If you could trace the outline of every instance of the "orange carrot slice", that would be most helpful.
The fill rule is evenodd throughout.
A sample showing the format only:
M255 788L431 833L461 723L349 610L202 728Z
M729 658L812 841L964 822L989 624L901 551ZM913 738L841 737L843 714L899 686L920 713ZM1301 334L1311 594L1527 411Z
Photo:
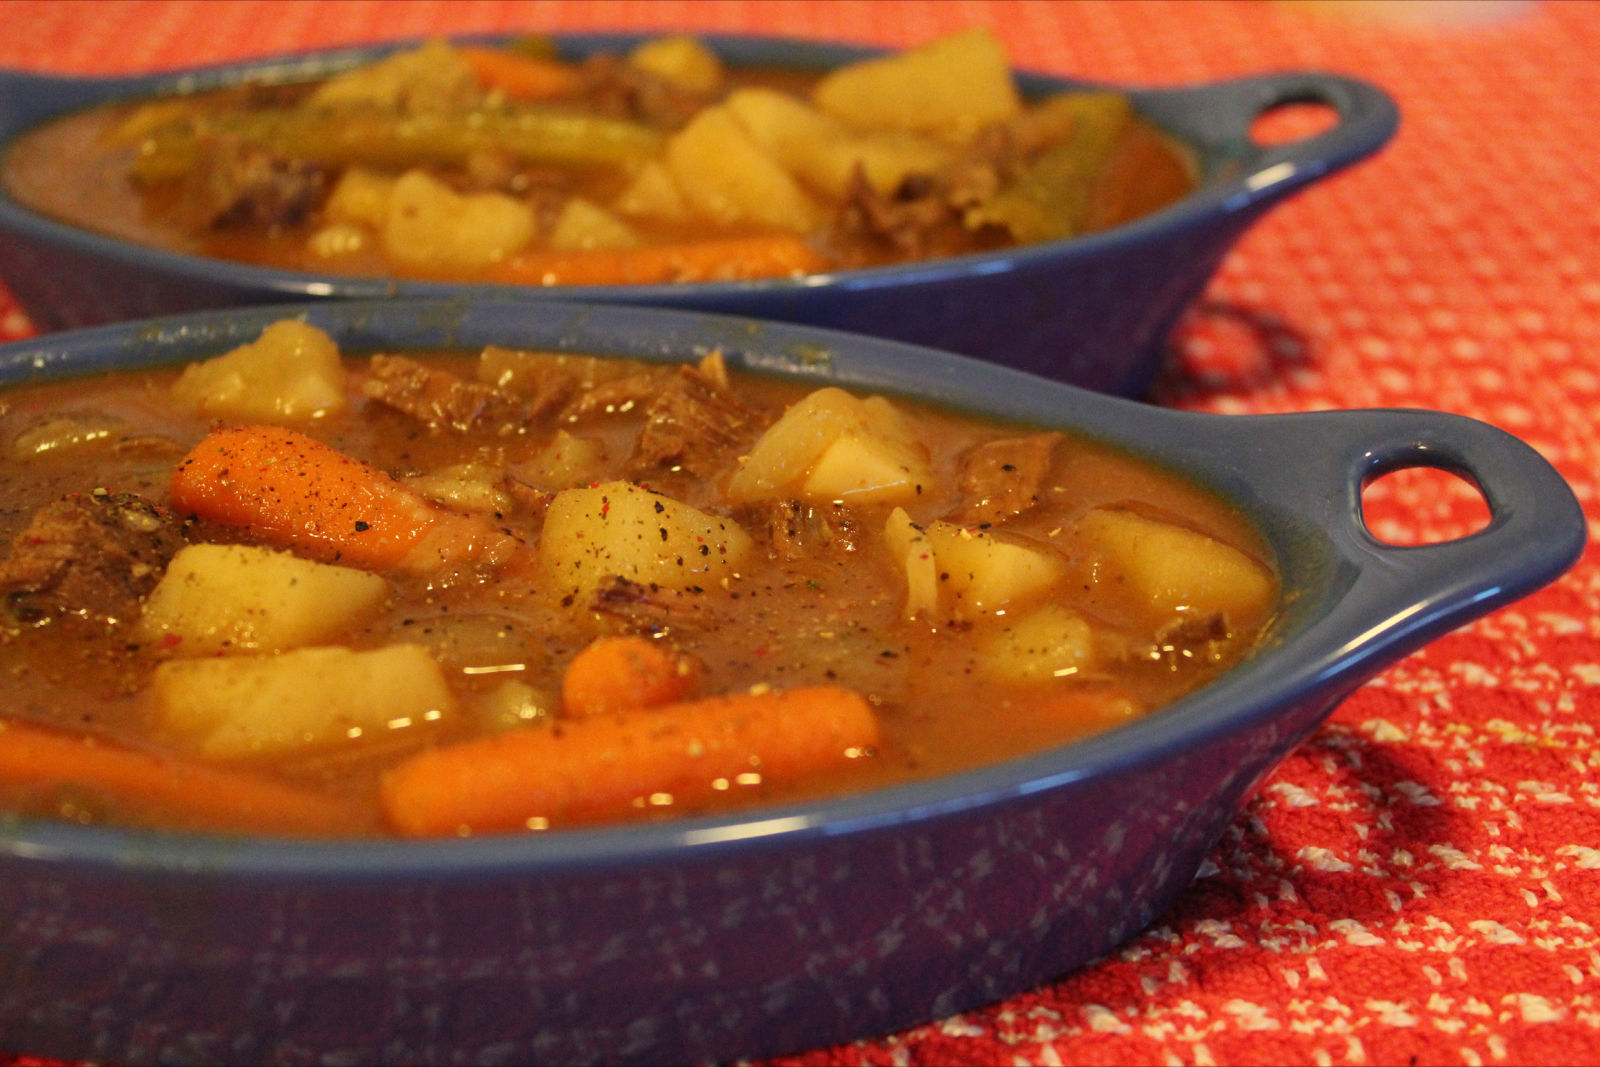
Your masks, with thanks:
M439 508L385 473L300 432L270 425L216 429L204 439L176 466L169 487L171 505L181 513L240 528L252 539L298 551L322 561L378 571L428 572L451 564L472 561L503 562L521 553L520 543L485 519Z
M574 718L659 705L688 699L697 690L701 679L701 664L696 658L678 652L657 641L635 636L597 638L575 656L563 676L561 714Z
M157 808L169 818L195 829L324 836L356 833L374 828L355 805L247 772L177 759L119 747L95 739L62 734L14 721L0 722L0 784L48 788L72 787L97 792L112 800Z
M575 66L558 60L535 57L495 48L475 46L457 46L456 53L468 64L481 87L487 90L498 90L511 99L521 101L546 100L576 92L580 85L580 74Z
M533 828L624 816L652 806L697 804L766 780L791 781L845 766L873 751L880 738L878 719L863 696L835 685L781 690L760 690L561 722L552 727L531 727L421 752L393 768L381 782L381 803L390 826L400 834L417 836Z

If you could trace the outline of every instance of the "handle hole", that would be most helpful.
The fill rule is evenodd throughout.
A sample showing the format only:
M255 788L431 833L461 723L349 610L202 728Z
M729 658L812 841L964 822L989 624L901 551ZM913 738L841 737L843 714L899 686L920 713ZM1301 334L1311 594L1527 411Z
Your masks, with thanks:
M1339 121L1339 112L1332 105L1319 101L1308 100L1282 102L1269 107L1255 117L1249 127L1250 138L1257 146L1274 147L1311 139L1335 127Z
M1362 488L1361 509L1363 523L1373 537L1386 544L1403 547L1442 543L1466 537L1485 528L1492 517L1487 501L1476 483L1451 471L1427 466L1408 466L1385 472L1367 480Z

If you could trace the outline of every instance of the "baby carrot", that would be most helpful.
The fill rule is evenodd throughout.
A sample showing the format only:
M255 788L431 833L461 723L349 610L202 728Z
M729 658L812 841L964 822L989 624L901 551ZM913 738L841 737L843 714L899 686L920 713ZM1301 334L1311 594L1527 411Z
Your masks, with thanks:
M634 636L596 638L573 658L562 679L562 715L576 718L616 711L654 706L687 699L697 690L701 679L701 664L696 658L678 652L655 640Z
M385 473L297 431L270 425L215 429L176 466L168 489L172 506L181 513L240 528L253 538L325 561L377 571L401 570L422 573L452 564L478 560L499 564L519 552L520 543L485 519L439 508Z
M488 280L505 284L532 285L628 285L743 280L815 273L827 270L828 262L801 238L790 233L708 239L616 249L590 249L567 251L529 250L514 254L492 269Z
M872 751L879 742L879 725L871 707L858 693L836 686L810 686L784 690L757 690L522 729L421 752L393 768L381 782L381 803L389 825L401 834L417 836L541 827L625 815L642 807L697 803L765 781L789 781L844 766Z
M319 835L351 834L372 828L353 805L243 771L200 764L119 747L89 738L62 734L15 721L0 722L0 785L52 788L70 787L100 794L115 802L156 807L195 829Z
M458 46L455 51L469 65L481 88L503 92L510 99L522 101L545 100L575 92L581 83L577 68L561 61L520 54L496 48L473 46Z

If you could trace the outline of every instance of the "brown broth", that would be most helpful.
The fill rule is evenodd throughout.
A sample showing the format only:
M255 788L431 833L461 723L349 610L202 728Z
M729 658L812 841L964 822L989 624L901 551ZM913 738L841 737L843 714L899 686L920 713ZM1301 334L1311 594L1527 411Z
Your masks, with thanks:
M524 282L528 276L487 267L429 266L398 262L384 251L377 236L338 254L318 250L312 238L330 222L323 204L302 217L249 224L218 224L197 214L192 180L141 185L129 175L142 147L113 135L146 101L108 104L54 120L17 138L0 163L0 185L20 203L49 217L135 243L173 251L290 270L353 276L393 276L445 281ZM1150 124L1134 116L1090 186L1076 232L1087 233L1121 224L1171 204L1194 188L1194 165L1187 150ZM966 227L951 219L929 226L914 243L900 244L847 222L851 204L812 188L831 219L806 237L819 270L852 269L983 251L1019 242L992 226ZM756 224L628 215L626 221L645 246L691 243L710 237L775 235L784 232ZM567 167L557 180L562 195L610 205L632 176L628 169ZM776 88L802 98L816 76L793 71L734 68L728 72L728 90L744 87ZM238 109L238 89L184 96L205 112L225 115ZM553 208L534 193L512 191L532 204L543 228L529 249L542 253ZM446 168L434 168L445 181L460 185L463 176ZM534 168L533 183L543 183L542 172Z
M823 683L847 685L871 698L884 730L880 750L837 773L728 791L718 810L857 791L975 767L1065 744L1169 703L1248 655L1268 621L1271 604L1194 659L1150 653L1109 664L1093 678L1005 684L984 676L977 640L1009 624L1003 613L966 623L904 616L905 584L878 536L889 508L865 504L853 512L864 534L853 551L825 545L787 564L758 551L727 588L710 586L697 596L697 610L716 624L668 629L663 636L703 661L708 693ZM508 675L546 694L558 694L563 666L593 637L620 629L616 620L550 601L524 579L485 571L450 580L389 574L391 598L379 615L340 641L355 648L419 641L440 659L464 709L445 723L250 766L263 773L357 802L362 813L350 832L383 832L376 799L380 774L408 752L506 728L478 704ZM0 440L13 450L0 481L0 544L14 539L36 509L68 493L133 492L164 505L171 468L212 426L210 419L174 411L167 394L175 372L156 370L8 389L0 398ZM1059 442L1040 504L997 526L1006 536L1059 555L1068 576L1051 595L1125 640L1155 648L1162 639L1135 622L1143 610L1101 575L1094 554L1073 538L1072 522L1092 507L1113 506L1167 517L1234 547L1270 569L1270 551L1227 503L1160 469L1084 439ZM132 748L191 757L192 742L164 728L149 701L149 674L169 652L130 641L124 629L96 630L68 617L40 626L0 616L0 703L7 717ZM317 438L399 477L469 462L515 469L560 429L608 441L610 475L620 475L641 421L638 412L597 416L559 426L549 419L511 432L440 433L362 398L365 360L347 360L351 408L308 428ZM913 420L931 459L932 481L908 510L922 524L946 514L963 498L957 477L963 454L974 445L1022 432L926 405L895 401ZM86 790L19 788L0 781L0 802L10 808L82 821L187 826L183 812L155 811ZM733 373L731 390L766 426L810 389L802 384ZM48 419L66 416L115 428L99 441L20 455L12 443ZM644 479L666 495L723 516L734 512L720 497L719 482L665 469ZM529 544L539 543L541 513L516 509L500 518L505 528ZM465 378L475 375L473 357L432 353L425 357ZM239 540L230 528L202 523L188 529L189 540ZM657 818L698 812L671 805L637 810L638 818Z

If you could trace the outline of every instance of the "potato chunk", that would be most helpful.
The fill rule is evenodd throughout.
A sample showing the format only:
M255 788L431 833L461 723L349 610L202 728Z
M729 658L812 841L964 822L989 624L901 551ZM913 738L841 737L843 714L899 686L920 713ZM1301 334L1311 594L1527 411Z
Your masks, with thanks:
M957 33L905 52L848 65L825 76L814 89L812 99L823 112L857 129L901 129L933 134L954 142L964 141L981 126L1017 115L1022 103L1011 74L1003 45L988 29L979 27Z
M394 184L382 235L385 250L399 265L418 270L478 270L499 262L528 244L537 230L533 212L527 205L504 194L493 192L461 194L419 169L403 173Z
M453 700L439 666L419 645L401 644L365 652L335 647L306 648L273 655L176 660L160 665L154 675L151 692L157 709L169 730L188 737L202 754L213 758L234 759L320 749L356 742L370 743L444 720L454 712Z
M268 326L258 339L214 358L188 365L172 387L171 395L178 405L205 416L243 421L279 423L305 421L343 411L346 406L345 375L336 343L322 330L297 320L285 319Z
M924 528L916 526L902 508L894 508L883 531L888 552L904 572L907 581L906 618L940 612L968 621L1002 610L1033 603L1049 593L1065 573L1064 564L1050 549L1001 538L987 532L937 520Z
M683 192L678 186L672 174L660 160L651 160L646 162L612 204L614 210L623 215L672 221L682 221L691 217L692 212Z
M904 571L907 583L907 594L904 616L909 619L921 614L931 614L937 610L939 592L937 562L930 542L921 528L914 524L904 509L896 507L892 512L886 525L885 538L893 559Z
M360 167L350 167L341 176L335 185L324 208L324 214L331 221L363 225L375 230L381 229L387 219L396 182L394 178L379 172Z
M301 559L289 553L253 546L194 544L179 550L146 602L136 630L139 640L166 645L179 656L207 656L227 653L272 652L324 642L370 615L389 593L386 579L368 572Z
M691 36L673 35L648 40L639 45L629 54L628 61L631 66L654 74L688 91L708 95L718 91L725 73L720 58L703 42Z
M797 401L757 440L749 456L729 482L727 493L732 501L746 501L787 494L811 501L849 500L854 503L882 502L900 504L913 500L930 478L928 455L910 422L883 397L858 398L836 387L824 387Z
M573 197L568 199L557 218L547 241L549 247L558 250L610 249L636 247L643 242L639 234L614 214L593 202L580 197Z
M934 554L941 585L941 606L958 618L969 619L1039 600L1064 576L1064 564L1050 549L1007 539L988 532L939 521L929 524L925 532Z
M874 189L888 195L910 174L934 172L951 161L951 148L926 136L900 130L857 132L790 94L763 88L747 88L731 93L724 103L755 141L790 172L810 186L838 199L846 196L858 166Z
M612 481L597 486L568 489L557 494L548 507L539 549L546 588L555 596L584 598L610 576L676 589L707 585L732 574L749 553L754 541L737 524L628 482Z
M1122 509L1101 508L1088 512L1077 524L1078 532L1103 553L1109 579L1124 582L1149 605L1149 621L1156 626L1176 615L1226 614L1236 625L1252 626L1262 621L1271 609L1275 583L1268 569L1241 551L1198 531Z
M664 163L694 214L720 225L760 224L800 233L812 232L825 220L822 209L781 165L765 152L724 106L706 108L667 142Z
M1018 617L1003 629L983 641L979 664L986 676L1000 681L1040 683L1079 675L1091 667L1095 659L1094 631L1088 620L1070 608L1056 604L1047 604Z

